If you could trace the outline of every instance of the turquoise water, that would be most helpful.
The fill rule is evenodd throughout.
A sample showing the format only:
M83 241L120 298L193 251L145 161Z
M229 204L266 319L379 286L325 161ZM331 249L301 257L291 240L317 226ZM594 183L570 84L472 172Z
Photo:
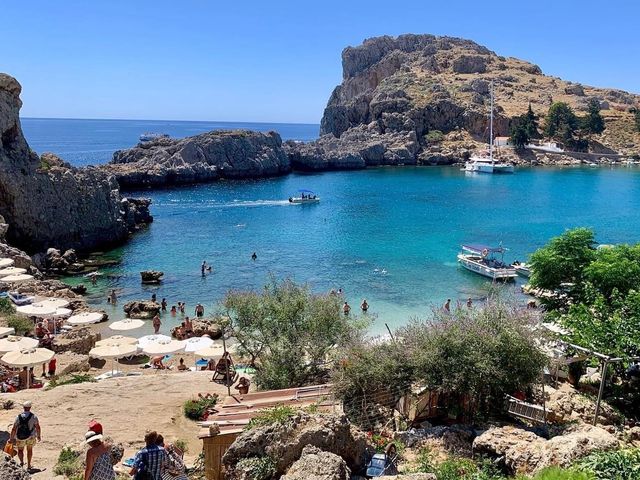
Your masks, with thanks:
M454 167L399 167L290 176L256 181L221 182L178 189L141 193L153 199L154 223L123 247L107 254L121 261L119 267L109 270L89 292L89 302L106 309L114 319L123 317L121 306L125 300L148 298L155 292L159 298L166 297L170 305L185 301L188 315L199 301L211 312L228 289L260 288L271 274L309 283L314 292L342 288L355 311L363 298L367 298L374 321L373 332L383 332L385 322L391 326L403 324L412 316L422 316L449 298L466 302L467 297L482 298L489 282L457 266L456 257L461 242L502 243L510 249L504 260L526 259L528 254L568 228L583 226L595 228L600 243L638 242L640 221L640 170L635 168L519 168L513 176L468 175ZM37 151L50 150L78 164L87 163L81 153L102 150L122 148L126 136L134 144L138 134L146 130L172 131L154 126L132 126L135 122L107 121L63 121L37 120L24 122L27 138ZM300 188L313 189L322 199L318 205L290 205L286 199ZM317 133L317 126L275 126L285 138L309 139ZM139 272L147 268L165 271L165 281L158 287L141 286ZM121 302L114 308L104 302L110 288L117 288ZM200 264L205 259L215 270L203 278L200 273ZM163 332L179 320L169 316L164 318ZM117 131L112 140L106 128ZM249 258L254 250L258 256L256 262ZM64 152L75 151L71 158ZM520 282L508 288L518 289Z

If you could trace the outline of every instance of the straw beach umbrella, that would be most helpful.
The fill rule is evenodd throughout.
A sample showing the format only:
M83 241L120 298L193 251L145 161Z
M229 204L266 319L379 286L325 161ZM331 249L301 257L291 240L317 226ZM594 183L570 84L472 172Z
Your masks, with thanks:
M95 347L89 351L89 356L91 357L103 359L112 359L112 369L111 376L113 377L117 373L115 370L115 360L118 359L134 355L138 353L138 347L134 344L125 344L114 343L110 344L107 344Z
M14 265L14 260L13 260L9 258L0 258L0 268L6 268L11 266Z
M4 354L0 360L3 363L9 366L17 368L38 366L48 362L54 357L55 352L44 348L31 348L22 350L12 351ZM27 389L29 388L30 380L30 375L27 375Z
M51 307L55 309L60 308L66 308L71 303L67 299L61 298L46 298L33 303L42 306L46 306Z
M15 333L15 329L10 327L0 327L0 339L1 339L10 335L16 334Z
M132 330L140 328L144 325L144 321L136 319L126 319L114 322L108 326L113 330L120 331L125 331Z
M56 311L56 307L45 306L37 304L26 305L17 307L16 310L19 313L32 317L47 317L53 315Z
M69 317L73 313L71 309L65 308L57 308L54 313L50 316L53 318L64 318Z
M176 353L184 350L185 347L184 342L172 339L166 340L160 340L148 343L143 347L142 346L142 351L146 354L150 356L164 355Z
M26 349L35 348L39 345L39 341L35 339L29 337L15 336L9 336L6 338L0 339L0 353L4 353L14 351L18 351Z
M136 345L138 341L135 337L128 337L120 335L115 335L96 342L95 346L98 347L108 345Z
M185 348L185 352L190 353L198 351L211 346L215 343L213 340L207 336L203 336L201 337L194 337L184 340Z
M12 275L17 275L24 274L28 271L27 270L23 268L11 267L8 267L0 269L0 277L4 277Z
M98 323L102 321L104 317L104 314L97 312L85 312L71 316L67 319L67 323L71 325L84 325Z
M32 280L34 278L32 275L22 274L18 274L16 275L11 275L4 277L0 278L0 282L7 283L20 283Z
M198 358L210 359L223 356L224 351L224 347L220 344L216 344L214 343L207 347L198 350L193 353Z
M138 338L138 344L140 348L142 348L151 343L158 342L162 341L165 342L172 340L172 338L166 335L158 334L151 334L153 335L148 335Z

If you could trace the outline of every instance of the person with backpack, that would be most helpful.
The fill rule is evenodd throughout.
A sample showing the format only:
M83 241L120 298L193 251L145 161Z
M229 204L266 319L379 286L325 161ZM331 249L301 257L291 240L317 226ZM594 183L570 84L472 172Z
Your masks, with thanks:
M162 480L163 465L166 463L166 454L165 449L157 445L158 437L158 433L154 431L147 433L144 438L146 446L135 454L134 465L130 472L135 480Z
M17 416L10 435L10 440L16 446L21 467L24 467L24 449L27 448L27 470L32 471L32 465L33 447L37 441L41 441L41 428L37 416L31 412L32 402L26 401L23 405L24 411Z

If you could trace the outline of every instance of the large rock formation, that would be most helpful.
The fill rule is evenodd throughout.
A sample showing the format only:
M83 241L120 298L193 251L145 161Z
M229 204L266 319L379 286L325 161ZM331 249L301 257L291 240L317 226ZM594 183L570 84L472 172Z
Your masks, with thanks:
M103 168L114 174L122 188L131 188L205 182L223 178L248 178L281 175L290 171L289 159L283 149L280 136L275 132L264 133L242 130L235 131L214 131L199 135L178 140L164 138L142 143L133 148L115 152L111 163Z
M616 90L590 87L543 75L539 66L518 59L502 57L486 48L471 41L457 38L407 34L394 38L387 36L368 39L360 46L347 48L342 52L343 81L332 93L321 121L321 139L307 144L290 142L286 146L294 168L313 170L325 168L361 168L367 165L391 164L438 164L455 162L488 141L488 121L490 81L494 80L496 100L494 130L496 136L508 136L511 118L524 114L529 104L537 114L544 115L553 101L565 101L579 113L586 110L589 100L593 97L600 102L607 127L604 133L594 138L594 145L603 145L609 150L628 154L637 153L640 146L640 133L634 132L631 108L639 106L640 96Z
M6 235L10 243L29 251L39 251L50 247L88 250L121 242L136 228L137 221L148 218L148 203L128 200L121 197L115 177L95 168L75 169L53 155L44 155L40 157L31 151L22 133L19 118L21 85L11 76L0 73L0 213L9 225Z
M5 480L28 480L32 478L30 474L14 460L10 456L3 452L0 452L0 479Z

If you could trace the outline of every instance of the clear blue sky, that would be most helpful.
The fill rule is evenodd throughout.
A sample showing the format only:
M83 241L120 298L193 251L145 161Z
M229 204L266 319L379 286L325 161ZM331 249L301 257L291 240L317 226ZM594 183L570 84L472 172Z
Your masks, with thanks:
M464 37L475 40L502 55L519 57L539 64L544 72L587 84L619 88L640 93L640 2L634 0L477 1L431 1L427 0L379 1L325 0L321 1L127 0L24 0L4 2L0 8L3 47L0 56L0 70L16 77L23 86L23 117L117 118L297 122L318 123L330 92L341 79L341 51L346 45L358 45L366 38L385 34L426 33Z

